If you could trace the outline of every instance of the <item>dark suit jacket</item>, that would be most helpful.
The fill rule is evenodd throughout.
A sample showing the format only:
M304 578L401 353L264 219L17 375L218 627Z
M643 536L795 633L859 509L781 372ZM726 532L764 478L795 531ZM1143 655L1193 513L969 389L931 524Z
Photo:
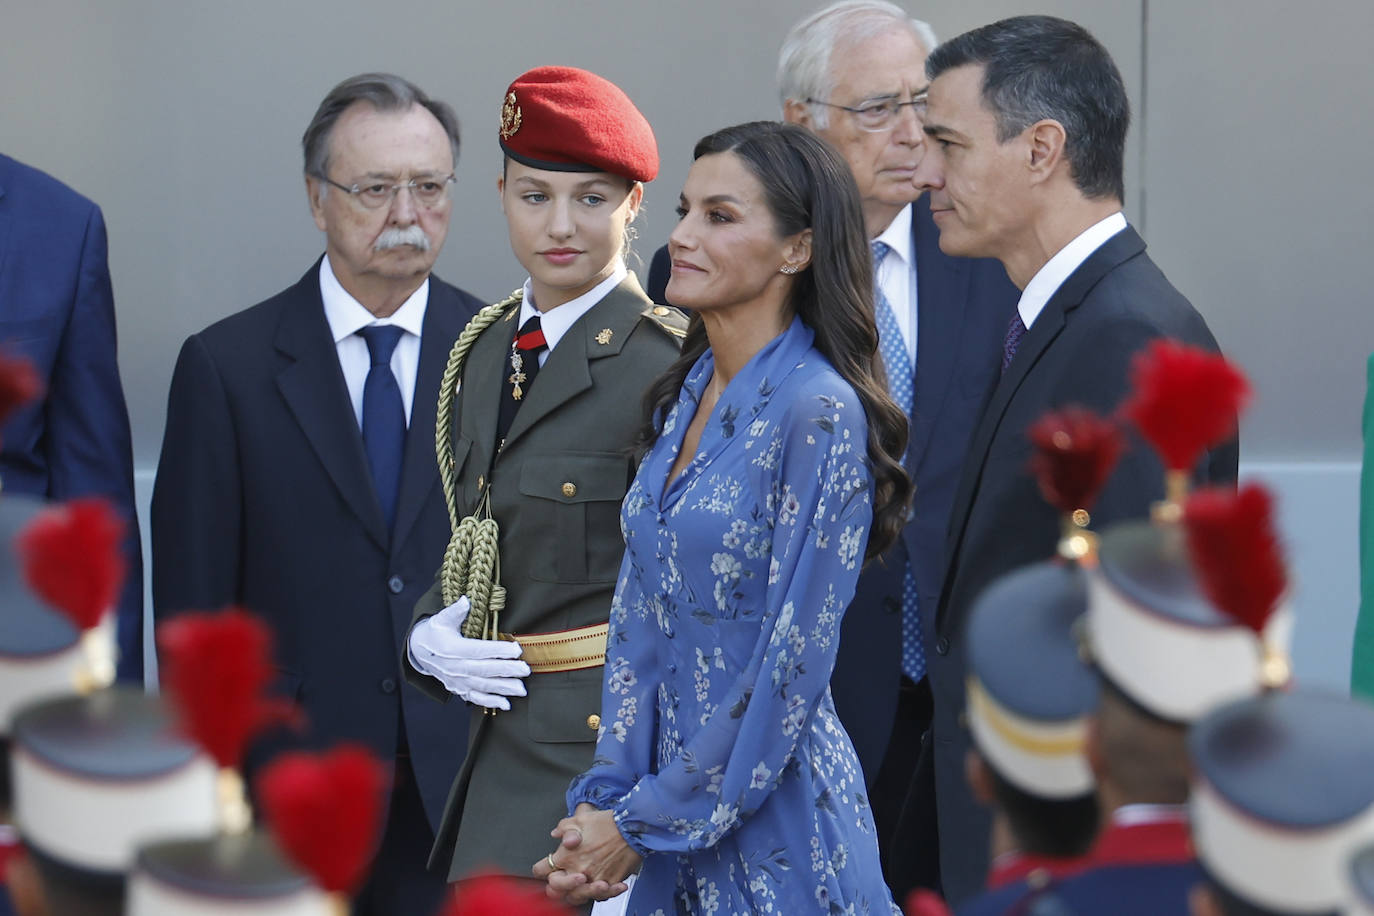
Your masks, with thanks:
M927 656L932 654L935 612L943 568L945 531L960 471L979 414L997 380L1005 331L1019 296L999 261L948 257L938 249L938 230L930 215L927 195L913 203L913 231L917 273L918 336L909 444L904 464L916 487L911 516L898 542L882 557L866 566L843 622L840 648L831 682L836 708L855 746L869 784L876 778L887 748L896 712L900 681L902 572L909 556L914 571Z
M461 704L438 706L401 680L398 663L413 607L430 583L448 540L449 524L438 478L433 434L439 385L449 348L480 304L474 297L432 276L393 535L389 536L375 495L361 437L323 309L316 263L296 285L189 338L180 353L169 396L167 426L152 504L154 611L160 620L184 610L217 609L233 601L263 616L274 630L282 690L298 698L308 718L308 742L319 746L347 739L361 741L389 761L404 738L431 825L437 827L448 788L466 749L467 713Z
M989 813L974 801L965 783L963 763L969 737L960 720L964 704L964 626L971 603L989 583L1012 569L1053 556L1059 534L1058 514L1044 500L1028 467L1031 449L1025 430L1046 411L1077 403L1104 413L1113 413L1128 392L1130 360L1150 341L1164 336L1216 351L1217 344L1202 318L1145 254L1145 242L1129 227L1103 244L1061 285L1027 333L977 425L958 486L949 525L946 568L935 621L934 650L927 656L936 706L932 728L944 892L952 904L960 902L982 888L987 866ZM1150 504L1163 496L1164 470L1154 451L1133 439L1092 510L1093 527L1099 530L1116 520L1147 516ZM1235 481L1238 452L1234 441L1210 454L1198 476L1209 481Z
M0 154L0 347L29 359L46 385L46 396L16 412L0 430L0 472L5 490L59 501L96 494L109 499L128 522L125 553L129 571L117 610L120 679L143 682L142 627L143 603L142 559L134 497L130 428L117 365L116 328L104 222L98 206L47 175Z
M836 710L856 749L868 783L872 784L884 759L896 714L901 672L901 594L906 558L912 557L928 654L934 641L933 620L943 567L945 529L962 461L979 414L998 377L1004 336L1019 295L996 260L955 258L942 254L925 194L913 204L912 229L916 262L918 325L913 407L905 468L916 484L912 513L901 539L882 557L866 565L842 625L841 642L831 683ZM649 295L662 303L671 264L665 245L651 259Z
M499 630L516 634L553 632L607 622L624 551L619 508L636 469L632 448L642 421L641 392L679 356L679 340L644 314L650 304L632 274L573 324L548 357L514 419L499 456L493 457L502 388L519 311L517 306L477 338L464 365L452 432L460 516L471 514L489 477L491 511L500 527L500 571L507 594ZM457 778L429 864L446 868L451 881L484 866L522 877L550 849L548 832L567 813L565 795L570 780L591 766L602 699L603 667L534 674L525 679L527 698L513 698L510 711L474 716L469 753ZM405 663L407 677L437 700L451 699L442 683ZM438 585L415 606L416 621L441 609L443 603Z

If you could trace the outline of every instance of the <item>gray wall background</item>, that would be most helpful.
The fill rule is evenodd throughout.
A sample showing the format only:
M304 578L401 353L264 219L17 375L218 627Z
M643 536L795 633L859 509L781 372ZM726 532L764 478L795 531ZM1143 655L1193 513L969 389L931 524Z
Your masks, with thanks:
M184 337L289 285L323 247L303 197L299 136L320 98L338 79L372 68L399 72L455 106L465 127L453 225L437 271L485 299L501 296L524 279L507 243L493 183L501 165L495 136L502 94L510 79L533 65L559 63L590 68L623 86L654 124L664 161L660 178L648 188L638 247L646 259L671 229L676 197L696 138L727 123L777 116L773 70L782 33L819 0L695 0L691 3L408 0L387 4L282 0L5 0L0 80L0 149L57 176L103 205L108 224L124 386L129 400L140 486L146 495L160 447L167 383ZM1130 89L1136 117L1128 152L1128 215L1143 231L1155 259L1206 316L1223 346L1250 371L1258 396L1242 428L1244 469L1278 486L1299 578L1298 671L1307 679L1344 684L1356 601L1355 532L1363 369L1374 335L1367 252L1374 191L1365 179L1374 133L1360 90L1374 82L1366 36L1374 33L1374 5L1360 0L1315 0L1298 16L1281 0L928 0L905 2L943 38L1006 15L1042 11L1082 21L1111 49Z

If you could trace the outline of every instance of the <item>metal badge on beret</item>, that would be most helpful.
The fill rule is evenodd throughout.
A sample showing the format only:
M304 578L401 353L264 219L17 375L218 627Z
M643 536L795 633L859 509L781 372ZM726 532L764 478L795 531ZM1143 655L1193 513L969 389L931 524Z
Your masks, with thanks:
M502 108L500 128L500 135L503 140L508 140L516 134L520 128L522 121L522 113L514 91L510 91L506 96Z

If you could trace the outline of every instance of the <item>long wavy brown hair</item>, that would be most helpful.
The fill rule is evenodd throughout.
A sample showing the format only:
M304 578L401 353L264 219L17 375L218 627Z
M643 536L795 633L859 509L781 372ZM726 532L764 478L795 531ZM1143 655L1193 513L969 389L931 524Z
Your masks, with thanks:
M786 306L814 332L814 346L857 393L868 420L867 450L874 477L873 521L865 558L878 556L897 539L906 520L913 486L901 463L908 439L908 419L888 394L878 343L874 304L872 260L857 187L846 162L826 144L802 128L779 122L752 122L722 129L697 142L693 158L728 152L738 155L762 186L779 238L812 229L811 263L795 276ZM680 357L651 385L645 396L646 417L640 440L645 449L656 440L690 370L709 345L701 318L692 316Z

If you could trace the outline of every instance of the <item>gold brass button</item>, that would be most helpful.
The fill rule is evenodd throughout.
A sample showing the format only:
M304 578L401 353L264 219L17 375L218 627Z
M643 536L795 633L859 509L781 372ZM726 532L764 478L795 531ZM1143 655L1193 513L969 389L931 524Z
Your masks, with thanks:
M590 730L595 730L599 729L601 718L598 714L590 714L587 719L587 724Z
M484 485L484 475L479 475L477 482L477 487L480 491Z
M561 490L564 497L571 498L575 496L577 491L577 488L575 484L571 482L566 482L562 484Z
M670 314L669 309L663 306L657 306L652 309L652 313L656 316L661 317L666 316Z

